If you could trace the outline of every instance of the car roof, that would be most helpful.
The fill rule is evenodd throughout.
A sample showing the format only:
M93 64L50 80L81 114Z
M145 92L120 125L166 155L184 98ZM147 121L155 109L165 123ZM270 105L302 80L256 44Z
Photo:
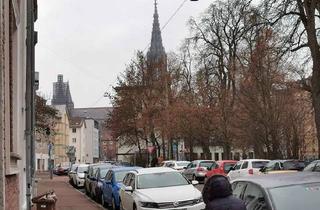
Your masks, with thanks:
M294 185L312 183L320 183L320 176L318 173L312 172L298 172L294 173L286 173L272 174L268 174L252 176L245 177L237 179L234 182L240 181L251 182L259 185L264 188L274 188L278 187Z
M239 161L252 161L250 162L255 161L268 161L268 162L271 160L263 159L244 159Z
M88 167L90 165L86 164L80 164L76 166L80 167Z
M150 168L143 168L137 169L134 171L138 174L147 174L160 173L171 172L175 172L180 173L175 170L171 168L167 167L152 167Z
M198 162L196 163L203 162L216 162L213 160L195 160L192 162Z
M129 171L139 169L141 169L141 167L116 167L111 169L109 169L115 172L120 171Z

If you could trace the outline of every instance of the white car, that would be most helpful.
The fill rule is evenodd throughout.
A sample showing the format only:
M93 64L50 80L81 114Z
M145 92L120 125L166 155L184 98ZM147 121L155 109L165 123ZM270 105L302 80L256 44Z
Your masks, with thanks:
M179 171L183 171L190 163L189 161L166 161L164 165L163 166L163 167L167 167L172 168Z
M88 170L89 165L87 164L80 164L80 166L79 164L74 172L73 179L74 186L78 188L84 187L85 177L85 172L89 171Z
M268 164L270 160L260 159L247 159L239 161L238 161L230 171L227 176L228 176L229 180L232 181L239 178L253 175L257 175L261 174L260 169L264 167Z
M126 210L146 210L159 209L182 210L200 210L205 208L201 193L201 192L193 186L199 183L196 181L189 182L181 173L173 169L165 167L156 167L152 168L139 169L130 172L126 175L123 181L123 185L120 190L121 209Z

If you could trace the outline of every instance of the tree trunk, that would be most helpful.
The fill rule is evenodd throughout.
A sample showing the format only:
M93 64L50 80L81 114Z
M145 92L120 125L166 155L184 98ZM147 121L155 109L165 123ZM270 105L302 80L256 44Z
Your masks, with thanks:
M314 110L315 120L317 133L318 145L318 157L320 160L320 55L318 59L319 60L313 62L314 64L313 68L312 85L312 98Z

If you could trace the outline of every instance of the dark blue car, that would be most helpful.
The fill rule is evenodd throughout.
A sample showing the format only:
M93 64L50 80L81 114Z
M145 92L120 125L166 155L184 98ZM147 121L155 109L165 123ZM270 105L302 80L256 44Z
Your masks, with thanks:
M105 177L105 179L103 183L101 200L103 206L108 206L112 207L113 210L119 210L120 208L120 198L119 191L122 185L122 183L123 179L128 172L137 169L141 167L120 167L118 168L113 168L109 170Z

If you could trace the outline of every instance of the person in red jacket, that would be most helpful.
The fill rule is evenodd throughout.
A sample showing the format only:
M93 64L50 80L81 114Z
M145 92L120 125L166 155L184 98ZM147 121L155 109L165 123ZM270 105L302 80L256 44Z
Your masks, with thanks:
M206 206L205 210L246 210L246 208L245 204L242 200L237 198L232 195L232 189L231 185L229 181L226 176L220 175L214 175L208 179L204 186L202 194L203 194L203 199Z

